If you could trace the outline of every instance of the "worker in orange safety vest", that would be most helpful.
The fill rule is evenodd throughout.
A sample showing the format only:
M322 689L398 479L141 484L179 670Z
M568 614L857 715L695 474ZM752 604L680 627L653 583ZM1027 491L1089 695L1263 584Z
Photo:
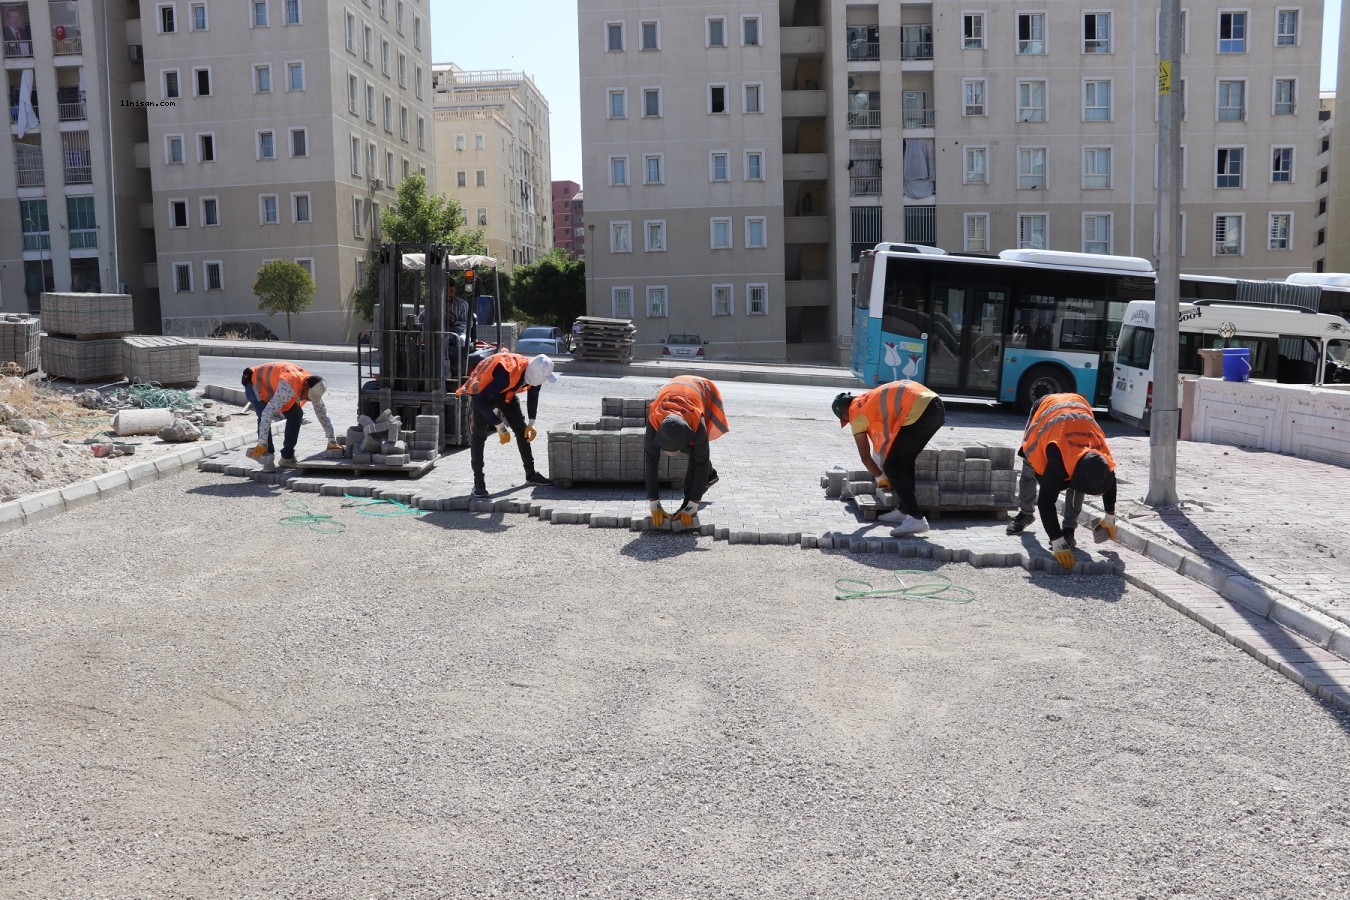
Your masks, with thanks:
M310 403L325 433L329 449L342 449L335 441L334 429L323 401L326 385L323 379L290 362L274 362L244 369L241 381L246 398L258 417L258 433L256 446L247 454L252 458L268 464L265 458L275 453L271 432L272 425L279 416L286 420L281 458L275 462L279 468L296 468L295 450L303 417L303 404Z
M510 442L509 426L516 436L528 484L551 485L551 480L537 471L530 444L538 434L534 426L542 384L558 381L551 358L542 354L532 358L509 352L500 352L480 361L456 393L470 397L470 457L474 480L472 497L488 498L484 475L484 448L488 433L495 427L502 445ZM528 419L523 415L517 395L526 393Z
M661 454L674 455L684 453L690 457L683 488L684 502L672 516L685 526L691 526L706 490L719 480L710 460L709 443L729 431L721 394L714 382L700 376L682 375L674 378L659 390L649 406L644 439L645 480L652 522L655 527L662 527L667 516L660 502L658 467Z

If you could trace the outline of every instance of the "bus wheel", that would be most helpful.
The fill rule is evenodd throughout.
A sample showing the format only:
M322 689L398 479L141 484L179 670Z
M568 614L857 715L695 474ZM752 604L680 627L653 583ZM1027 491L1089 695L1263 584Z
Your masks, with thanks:
M1018 407L1021 412L1029 412L1034 403L1042 397L1049 394L1070 392L1075 390L1076 386L1069 379L1063 369L1050 365L1041 365L1032 368L1022 379L1018 395Z

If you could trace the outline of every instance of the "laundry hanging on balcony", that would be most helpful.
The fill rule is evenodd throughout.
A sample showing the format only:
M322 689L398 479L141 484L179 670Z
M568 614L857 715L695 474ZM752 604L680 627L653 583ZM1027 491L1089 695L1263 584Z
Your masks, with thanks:
M904 192L908 199L920 199L934 196L934 139L909 139L904 141L903 164Z
M39 127L39 121L37 113L32 104L34 70L26 69L22 72L19 92L17 118L18 137L23 138L27 132L35 130Z

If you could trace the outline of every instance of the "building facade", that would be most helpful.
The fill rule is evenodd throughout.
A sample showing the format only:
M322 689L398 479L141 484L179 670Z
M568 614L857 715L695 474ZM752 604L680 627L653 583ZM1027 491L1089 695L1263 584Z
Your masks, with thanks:
M1334 111L1336 105L1333 97L1323 101L1330 127L1325 139L1330 157L1327 204L1327 249L1325 271L1345 273L1350 271L1350 134L1343 120L1338 122ZM1350 53L1345 49L1350 38L1350 17L1342 7L1337 79L1335 96L1350 97Z
M900 4L808 0L786 5L747 0L711 13L694 3L621 3L579 0L583 149L592 241L588 310L612 316L632 309L641 350L653 352L663 331L698 331L728 356L848 359L850 299L858 252L883 240L908 241L981 254L1019 246L1156 257L1158 12L1125 2L1104 2L1087 10L1062 4L1002 7L941 0ZM1317 102L1323 4L1256 9L1184 1L1183 58L1175 80L1184 97L1181 269L1193 273L1272 279L1315 268L1321 154ZM666 232L662 249L651 249L651 226Z
M552 181L553 247L564 250L575 258L585 258L585 233L584 200L580 185L572 181Z
M508 266L533 263L553 246L549 202L551 184L548 101L524 72L496 70L466 71L453 64L436 64L433 76L436 161L440 191L460 201L469 227L482 227L489 253Z

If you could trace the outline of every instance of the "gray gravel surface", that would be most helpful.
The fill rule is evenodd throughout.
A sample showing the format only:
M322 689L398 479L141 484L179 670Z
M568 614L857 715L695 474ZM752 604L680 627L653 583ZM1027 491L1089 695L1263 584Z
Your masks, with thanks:
M400 518L363 517L336 497L306 497L193 472L1 537L0 897L1335 897L1350 891L1350 720L1118 578L1069 578L951 565L937 569L977 595L968 605L902 598L834 599L836 578L895 584L891 568L911 561L541 523L525 517L442 513ZM280 525L286 498L346 523L339 535Z

